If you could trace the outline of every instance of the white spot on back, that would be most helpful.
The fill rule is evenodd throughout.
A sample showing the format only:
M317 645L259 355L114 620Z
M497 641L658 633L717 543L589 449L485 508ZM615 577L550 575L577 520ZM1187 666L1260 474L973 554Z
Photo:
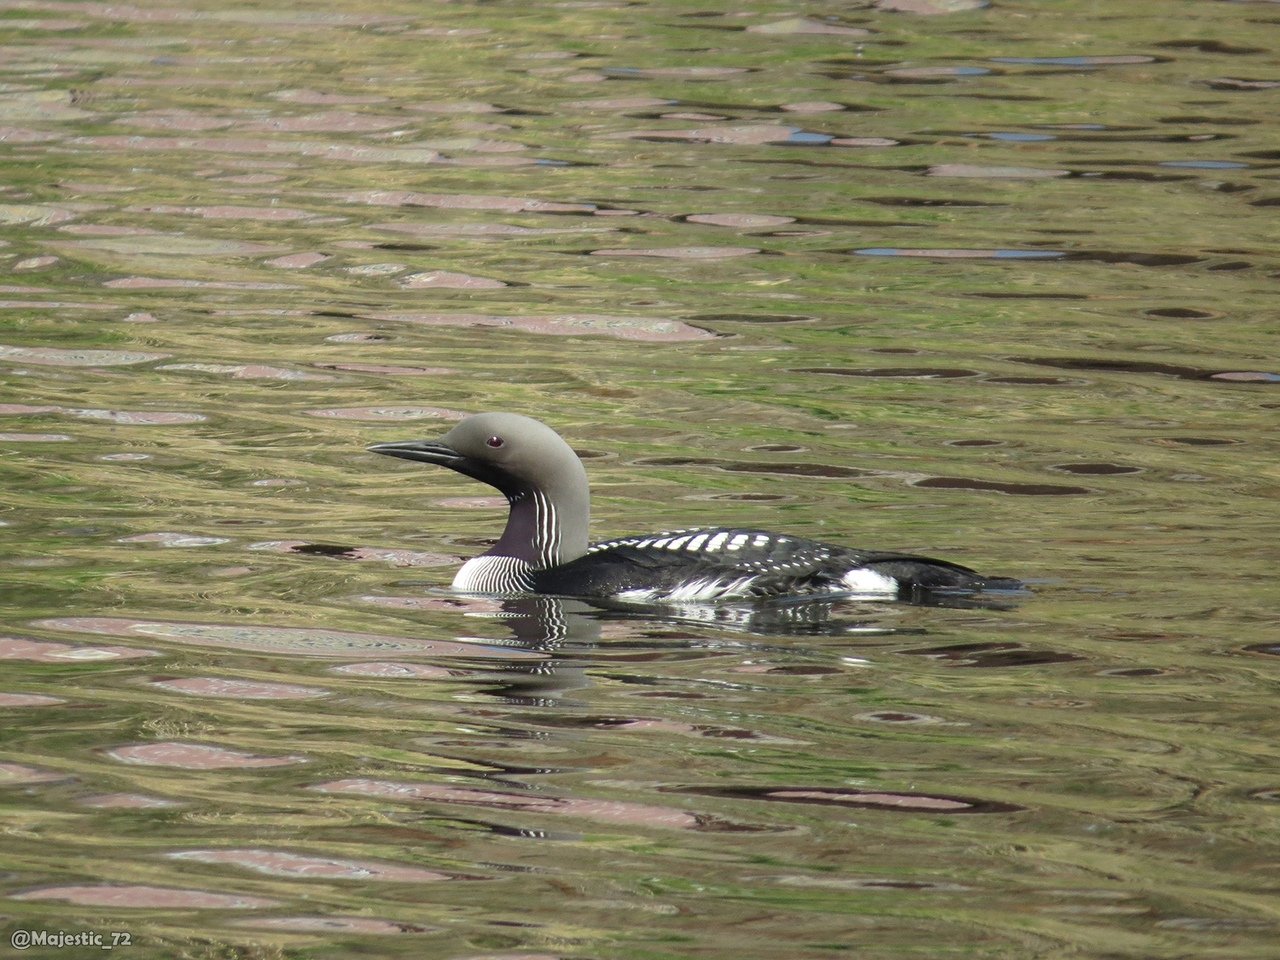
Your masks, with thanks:
M687 542L692 538L688 536L682 536L666 544L667 548L673 550L677 550L682 549Z
M706 543L706 551L719 551L729 536L727 533L722 532L716 534Z
M765 546L769 543L771 538L769 536L761 534L757 534L754 539L753 545L757 547L761 547Z
M710 536L707 534L701 534L693 537L689 542L686 549L690 551L698 551L702 549L703 545Z
M744 534L740 534L733 536L727 547L730 550L738 550L747 543L750 538Z

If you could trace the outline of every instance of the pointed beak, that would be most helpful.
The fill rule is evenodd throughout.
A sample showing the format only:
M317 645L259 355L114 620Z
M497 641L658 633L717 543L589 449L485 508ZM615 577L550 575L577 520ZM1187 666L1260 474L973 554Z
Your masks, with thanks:
M421 440L375 444L368 447L367 451L412 461L454 467L466 458L463 455L446 445L437 441Z

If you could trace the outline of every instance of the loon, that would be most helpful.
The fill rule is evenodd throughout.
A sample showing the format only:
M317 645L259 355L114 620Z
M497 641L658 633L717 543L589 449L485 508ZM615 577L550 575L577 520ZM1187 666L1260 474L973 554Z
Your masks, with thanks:
M1013 590L1022 587L1017 580L985 576L956 563L900 553L853 549L755 529L731 527L690 528L588 543L590 503L586 470L574 451L551 427L520 414L493 412L466 417L440 439L374 444L368 451L407 460L444 466L498 489L511 505L504 533L487 552L464 563L451 583L456 591L486 594L540 594L642 603L712 603L720 601L765 601L824 596L913 599L938 591L968 593L986 589Z

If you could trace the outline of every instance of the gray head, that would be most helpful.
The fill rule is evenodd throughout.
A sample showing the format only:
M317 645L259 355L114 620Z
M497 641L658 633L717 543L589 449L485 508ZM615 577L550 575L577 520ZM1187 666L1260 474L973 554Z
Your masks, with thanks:
M556 432L539 421L514 413L484 413L464 419L440 439L377 444L367 448L372 452L419 462L441 465L495 487L504 494L512 506L507 527L498 543L488 553L493 555L518 557L536 566L549 566L575 559L586 552L589 515L589 494L585 470L575 452Z

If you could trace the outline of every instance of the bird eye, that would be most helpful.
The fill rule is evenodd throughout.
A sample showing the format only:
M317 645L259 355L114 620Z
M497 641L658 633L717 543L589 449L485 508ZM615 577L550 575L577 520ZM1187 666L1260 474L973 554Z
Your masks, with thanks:
M495 435L490 437L485 441L488 446L492 448L499 448L503 446L505 442L503 438Z

